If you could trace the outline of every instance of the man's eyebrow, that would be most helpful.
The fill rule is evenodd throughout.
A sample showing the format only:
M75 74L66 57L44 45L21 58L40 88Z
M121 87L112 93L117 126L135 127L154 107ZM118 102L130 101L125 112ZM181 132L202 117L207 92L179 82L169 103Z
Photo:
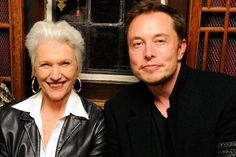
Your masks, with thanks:
M157 33L159 34L155 34L154 37L154 38L159 37L164 37L169 38L169 35L165 33ZM134 36L127 41L139 40L142 40L142 37L140 36Z
M142 37L137 36L133 36L135 37L130 38L130 40L142 39Z
M164 33L159 33L157 34L153 37L160 37L164 36L165 37L169 37L169 35Z

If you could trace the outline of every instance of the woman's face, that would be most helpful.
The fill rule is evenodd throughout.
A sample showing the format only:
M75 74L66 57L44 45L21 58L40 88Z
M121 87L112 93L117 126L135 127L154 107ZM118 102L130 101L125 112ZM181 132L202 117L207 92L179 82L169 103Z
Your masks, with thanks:
M66 43L61 43L53 41L42 41L44 42L40 42L39 46L37 47L36 54L35 67L34 69L35 75L42 90L43 95L45 100L54 101L58 102L59 101L67 101L68 98L72 89L72 87L76 79L77 75L78 68L77 67L77 63L75 55L75 51Z

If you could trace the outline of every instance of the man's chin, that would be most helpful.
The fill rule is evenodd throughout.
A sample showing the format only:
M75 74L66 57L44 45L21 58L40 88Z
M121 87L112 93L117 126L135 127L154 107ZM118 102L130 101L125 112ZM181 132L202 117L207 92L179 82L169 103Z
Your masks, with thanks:
M164 77L158 80L148 81L143 80L143 83L144 81L147 85L152 86L157 86L165 84L169 79L171 77Z

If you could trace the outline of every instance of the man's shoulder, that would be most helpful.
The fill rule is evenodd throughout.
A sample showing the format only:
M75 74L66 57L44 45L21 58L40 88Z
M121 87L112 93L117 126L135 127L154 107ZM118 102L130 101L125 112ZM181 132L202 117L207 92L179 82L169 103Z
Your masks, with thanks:
M192 69L187 69L188 73L184 84L192 88L192 90L198 91L198 90L204 93L219 95L223 95L226 93L234 93L235 90L236 92L236 80L234 77L219 73L207 71L198 70Z
M187 80L191 80L199 83L205 83L210 84L219 83L223 85L224 84L228 84L232 83L235 84L236 82L236 78L228 75L217 72L213 72L205 70L198 70L187 67L185 69L187 76Z

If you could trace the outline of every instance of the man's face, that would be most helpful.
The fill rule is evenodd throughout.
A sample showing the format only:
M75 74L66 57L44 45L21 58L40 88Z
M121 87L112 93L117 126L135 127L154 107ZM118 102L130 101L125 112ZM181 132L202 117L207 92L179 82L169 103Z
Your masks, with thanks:
M127 36L129 52L130 62L131 68L135 76L139 79L149 84L158 84L168 79L175 74L178 66L180 66L182 58L186 48L186 44L185 40L180 42L176 33L173 26L173 21L170 16L164 13L160 12L152 12L150 13L142 14L134 18L129 27Z

